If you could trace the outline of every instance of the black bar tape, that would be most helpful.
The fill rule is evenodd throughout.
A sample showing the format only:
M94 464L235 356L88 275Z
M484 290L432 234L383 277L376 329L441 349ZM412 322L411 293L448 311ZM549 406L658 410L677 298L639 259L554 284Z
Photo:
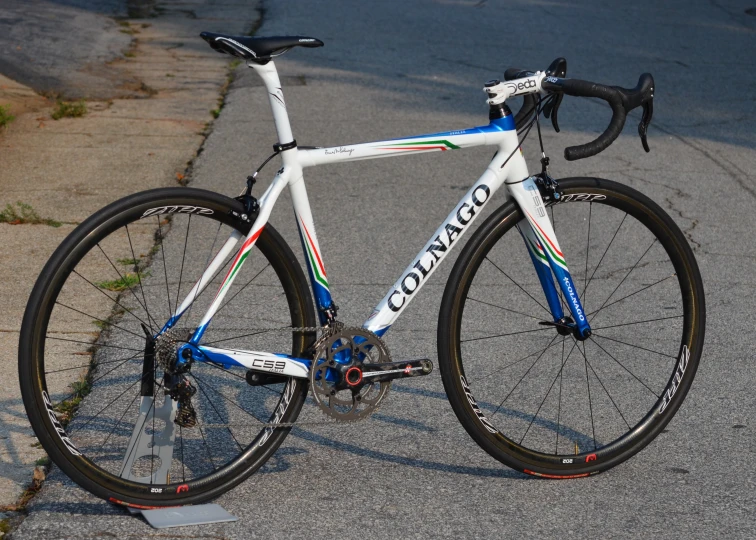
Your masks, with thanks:
M606 130L594 141L581 145L566 148L564 152L565 159L572 161L593 156L606 149L619 135L623 129L626 118L626 113L623 101L623 95L618 89L600 84L574 79L563 79L548 77L542 81L542 88L547 91L554 92L561 92L568 95L579 97L594 97L608 102L612 109L612 118Z

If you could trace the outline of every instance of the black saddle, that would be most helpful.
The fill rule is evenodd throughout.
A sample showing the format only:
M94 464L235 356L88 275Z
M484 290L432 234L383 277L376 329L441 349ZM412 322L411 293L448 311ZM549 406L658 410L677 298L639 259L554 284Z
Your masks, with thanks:
M300 36L259 37L237 36L207 32L203 32L199 35L215 50L219 52L233 55L243 59L265 65L273 56L277 56L296 46L300 46L312 48L324 46L323 42L315 38Z

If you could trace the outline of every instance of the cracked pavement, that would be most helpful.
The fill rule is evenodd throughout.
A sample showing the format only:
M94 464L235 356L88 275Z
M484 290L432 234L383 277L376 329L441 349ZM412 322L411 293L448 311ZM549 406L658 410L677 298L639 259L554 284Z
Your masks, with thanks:
M554 177L597 176L621 181L645 193L666 209L691 241L703 275L707 302L706 346L692 390L665 433L628 462L590 479L556 482L529 479L495 462L469 439L447 404L439 374L396 384L379 414L365 423L345 428L306 426L295 428L271 461L257 474L216 501L241 519L235 523L154 532L141 520L92 497L54 470L14 538L96 538L117 537L318 538L369 536L379 538L607 537L612 538L753 538L756 528L756 459L752 293L756 279L749 270L756 256L756 151L756 83L750 56L756 32L756 17L746 14L747 2L684 1L623 3L443 0L352 2L268 2L260 35L303 34L325 40L324 49L292 51L278 62L294 132L300 144L330 145L460 128L486 123L482 83L515 66L542 70L556 55L568 58L568 76L631 87L644 70L653 73L657 86L654 120L649 131L650 154L644 154L634 129L640 116L632 114L621 138L595 159L566 163L561 149L591 140L608 122L608 108L586 100L565 99L560 115L561 134L545 127L543 135ZM490 148L328 166L306 171L308 190L332 287L343 321L354 325L364 319L490 158ZM236 196L245 178L267 155L275 139L267 99L253 73L240 67L224 108L194 168L191 184ZM447 261L387 336L394 357L436 356L435 331L440 297L453 262ZM271 221L297 251L296 233L287 196L282 196ZM534 133L523 148L533 170L539 156ZM318 419L312 410L304 419Z

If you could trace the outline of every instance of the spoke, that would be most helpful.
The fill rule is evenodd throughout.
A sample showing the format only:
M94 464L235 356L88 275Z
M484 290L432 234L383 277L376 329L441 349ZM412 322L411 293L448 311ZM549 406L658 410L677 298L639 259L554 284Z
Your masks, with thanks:
M146 376L150 375L155 376L151 373L144 374L122 392L114 399L110 402L93 416L88 419L82 426L78 426L71 430L71 433L81 430L88 425L103 412L107 409L117 401L137 384L141 382Z
M561 400L562 392L563 372L562 368L559 375L560 379L559 388L558 409L557 422L556 436L555 449L555 455L558 455L558 450L559 432L561 416ZM562 342L562 365L563 367L565 362L564 351L564 347L565 339Z
M242 287L227 301L216 311L216 315L222 310L229 304L230 304L233 299L249 285L261 274L269 267L270 267L270 263L269 263L253 277Z
M182 476L182 482L186 482L185 475L185 464L184 451L183 434L182 427L183 426L179 425L180 447L181 456Z
M158 224L160 240L160 244L162 255L166 288L167 298L168 314L169 319L172 315L171 310L171 304L167 272L166 257L164 247L164 237L162 232L162 228L159 215L156 215L156 219Z
M676 274L672 274L652 284L642 288L636 291L610 303L602 307L601 310L606 309L632 296L633 296L669 279L676 276ZM588 314L587 313L587 317L597 314L600 310L597 310Z
M149 320L155 322L151 316L147 308L146 299L141 283L141 279L140 275L141 273L137 267L136 273L144 301L144 304L139 298L134 291L132 287L126 287L132 294L138 303L144 308ZM97 246L110 265L116 272L120 279L126 285L127 281L103 249L98 242ZM136 261L136 260L132 246L131 250L132 254L132 260ZM127 224L126 229L130 244L131 242Z
M592 330L598 330L618 327L638 324L642 324L651 322L655 322L663 320L681 318L685 316L681 314L676 316L663 317L647 320L640 321L636 321L625 323L601 327L592 327Z
M596 313L599 313L613 295L625 281L631 273L638 265L648 252L657 242L656 236L650 246L646 249L636 263L631 268L626 274L620 282L614 289L597 311ZM594 315L594 322L596 318Z
M545 353L545 349L536 359L533 363L523 375L519 380L515 386L510 391L501 402L493 413L492 412L491 418L500 410L503 405L516 389L532 369L540 359ZM548 344L550 345L556 340L559 334L555 334L550 343Z
M100 380L106 376L119 368L128 362L134 360L143 360L135 355L126 359L122 359L123 361L115 367L97 378L93 379L89 386L94 385L94 383ZM54 405L54 408L58 406L62 403L74 397L78 393L75 391Z
M628 430L632 429L631 428L621 411L603 383L593 367L587 359L585 348L585 344L583 341L583 349L581 352L587 365L591 370L595 377L621 417L627 426Z
M533 416L525 432L520 440L518 444L522 444L522 442L531 428L541 409L548 397L557 379L561 377L564 368L566 363L570 359L568 355L567 360L563 360L563 361L558 372L555 376L550 385L545 396L539 405L537 411ZM567 337L563 337L562 344L563 344Z
M486 255L485 259L489 262L506 277L513 283L523 292L529 297L548 314L551 315L550 311L547 308L515 281L505 272L489 258Z
M192 377L193 377L197 383L200 390L210 404L213 409L218 417L219 423L223 423L224 419L213 402L207 394L204 389L200 383L192 373ZM234 435L229 426L225 426L227 430L237 445L240 451L243 451L243 448Z
M248 411L232 400L227 397L218 390L211 385L207 384L205 385L212 390L221 397L228 402L232 404L240 410L257 421L262 424L266 423L258 418L253 414ZM194 373L190 373L193 378L199 382L201 381Z
M125 347L109 345L95 343L56 337L46 335L46 339L50 339L70 342L83 344L91 346L97 348L109 348L141 352L143 349L137 349Z
M628 214L625 213L611 240L593 271L584 289L584 296L594 276L600 265L608 251L617 235Z
M587 362L584 352L583 353L585 370L587 387L589 409L592 427L593 440L594 444L594 451L597 449L594 418L593 416L591 395L589 379L588 373ZM577 341L574 342L577 344ZM580 349L580 347L577 348Z
M593 332L592 337L597 337L608 340L623 344L627 346L635 348L649 352L676 360L676 357L657 351L632 344L606 336L594 333Z
M104 446L121 423L126 414L133 405L136 400L141 395L136 394L121 416L118 421L111 430L103 442L98 449L98 452L102 451Z
M93 366L91 362L89 363L73 367L65 368L60 369L51 371L45 371L45 375L67 371L84 368ZM116 359L118 360L113 360L101 362L97 362L94 366L98 366L110 364L122 361L122 359Z
M91 315L76 309L72 307L62 303L56 300L55 302L56 304L69 309L92 319L94 319L104 324L109 327L113 327L138 337L144 340L144 335L140 335L133 332L124 328Z
M218 470L214 463L213 458L208 445L203 431L202 430L201 423L198 423L197 426L198 427L205 446L206 451L208 459L210 463L214 470L214 472Z
M549 345L541 349L532 352L526 356L519 359L503 367L499 368L498 367L482 376L481 380L486 378L497 372L501 372L519 363L520 363L533 356L541 353L552 347L558 345L559 343L554 343L552 339Z
M189 214L188 222L186 231L184 247L182 256L182 260L180 269L180 273L178 283L178 287L176 297L175 308L174 313L178 312L180 298L181 282L182 282L184 265L189 233L191 222L192 214Z
M629 374L648 390L655 396L658 398L661 397L655 392L639 378L627 368L597 342L596 342L591 335L590 339L592 343L596 345L616 363Z
M552 330L552 327L548 326L547 327L530 330L527 330L509 333L491 336L487 336L478 338L471 338L464 340L460 340L460 343L482 340L487 339L491 339L521 334L528 333Z
M130 310L121 304L118 300L111 297L100 288L87 279L74 269L72 272L78 276L89 284L99 292L108 298L112 302L113 302L135 318L141 323L145 326L149 327L150 325L144 322L141 318L136 315Z
M518 311L507 308L494 304L473 298L468 296L467 299L477 302L506 311L518 314L533 319L540 321L543 319L541 318L537 317Z

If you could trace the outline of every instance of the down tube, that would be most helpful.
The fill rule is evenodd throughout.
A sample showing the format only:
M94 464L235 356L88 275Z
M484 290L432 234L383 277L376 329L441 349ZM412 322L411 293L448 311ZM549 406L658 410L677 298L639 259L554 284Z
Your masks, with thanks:
M527 176L527 170L521 156L517 154L515 158L502 169L504 158L494 159L489 167L467 192L462 199L407 268L399 279L375 309L363 326L380 336L384 334L407 306L442 261L448 254L503 183L512 165ZM498 155L508 155L511 149L507 152L500 149Z

